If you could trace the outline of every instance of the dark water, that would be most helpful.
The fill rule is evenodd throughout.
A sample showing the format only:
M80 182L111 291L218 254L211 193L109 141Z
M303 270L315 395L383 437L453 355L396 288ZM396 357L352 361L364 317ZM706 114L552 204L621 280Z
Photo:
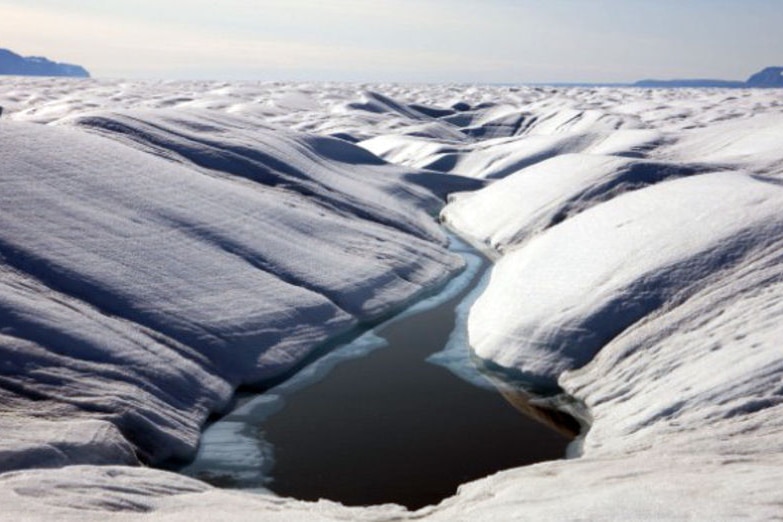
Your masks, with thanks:
M415 509L441 500L454 494L460 484L509 468L563 457L570 437L565 435L573 426L557 432L521 413L499 393L463 381L444 368L424 361L428 356L443 349L455 325L455 308L470 288L434 309L396 321L380 328L376 333L387 340L390 345L361 358L347 361L334 368L324 380L286 396L284 407L257 427L260 435L274 447L274 462L268 487L277 494L307 500L325 498L351 505L366 505L393 502Z

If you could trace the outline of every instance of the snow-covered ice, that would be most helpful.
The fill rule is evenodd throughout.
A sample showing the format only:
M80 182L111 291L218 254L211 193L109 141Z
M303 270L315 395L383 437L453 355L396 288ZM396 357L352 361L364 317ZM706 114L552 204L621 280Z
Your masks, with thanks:
M74 81L14 78L0 83L0 104L7 109L0 123L0 427L0 501L7 519L126 519L150 512L160 519L370 520L407 519L446 520L660 518L771 518L783 511L783 358L780 354L783 310L783 107L778 90L684 90L250 83ZM226 405L236 385L275 375L295 364L319 343L408 302L462 267L433 218L439 212L448 225L497 258L488 286L468 314L468 338L478 357L513 375L563 390L584 406L590 429L574 449L579 457L514 469L465 485L450 499L412 514L397 506L353 508L217 490L192 478L134 465L193 453L205 416Z
M234 146L252 157L243 176L205 166L206 158L223 167L213 145L185 147L167 137L189 138L149 116L149 132L135 131L136 146L144 139L171 148L150 153L68 126L46 126L6 121L0 128L2 175L0 250L2 254L3 370L4 390L36 403L35 417L64 419L63 429L81 430L84 440L96 439L95 452L65 450L73 459L44 448L65 446L44 437L28 458L7 458L0 465L3 469L110 459L97 453L98 446L112 448L116 459L128 460L128 448L116 442L116 425L146 462L157 462L172 456L187 457L195 448L200 426L209 412L223 407L235 386L276 375L292 366L321 342L407 302L461 267L461 260L443 249L446 239L430 217L441 205L439 198L407 178L409 171L386 165L355 146L330 138L300 137L258 129L256 148ZM224 133L226 163L244 161L240 152L232 152L234 118L229 116L218 132ZM197 116L183 115L176 122L193 127L204 123ZM353 181L340 191L336 172ZM200 162L199 169L174 154L188 155ZM101 129L115 127L105 115ZM81 416L91 422L74 423Z
M457 194L442 214L443 221L486 247L499 252L503 252L524 242L550 227L620 193L656 183L665 179L690 175L700 171L700 167L673 164L601 154L564 154L537 163L496 182L482 191Z
M752 262L756 270L778 261L776 254L783 254L783 188L777 183L736 173L714 173L665 182L613 198L567 220L530 240L524 247L511 250L498 262L488 288L470 312L470 343L479 356L534 378L555 380L564 370L583 366L614 337L641 320L685 302L697 289L734 279L732 272Z

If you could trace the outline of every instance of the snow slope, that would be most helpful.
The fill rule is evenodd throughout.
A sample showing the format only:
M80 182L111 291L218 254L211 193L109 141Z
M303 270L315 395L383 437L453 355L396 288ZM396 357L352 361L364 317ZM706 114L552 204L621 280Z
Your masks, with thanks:
M0 100L9 121L0 119L0 352L1 499L8 520L51 518L77 520L136 519L142 513L169 520L480 520L549 519L774 518L783 510L783 386L780 346L783 293L783 188L779 182L783 160L783 106L773 91L606 89L378 85L137 82L14 79L0 84ZM464 486L444 503L411 514L396 505L353 508L223 491L181 476L133 464L192 452L206 414L225 405L234 386L288 369L320 341L402 304L460 267L442 247L446 239L432 220L444 195L481 186L446 173L496 180L477 192L455 194L441 215L450 226L494 253L497 261L489 286L469 314L469 342L487 364L543 386L558 386L582 406L590 426L574 458L506 471Z
M461 267L461 261L444 250L445 238L429 216L441 206L437 197L406 179L408 172L385 164L344 142L258 131L253 180L214 174L70 128L7 122L0 126L2 176L0 250L3 259L0 304L3 313L2 378L4 392L13 396L2 404L10 414L0 419L6 429L20 428L17 413L47 422L43 428L3 439L9 455L0 464L3 469L85 462L133 462L129 442L144 461L158 462L173 455L185 457L195 449L200 426L210 411L223 407L235 386L274 376L291 367L322 341L400 306ZM336 170L355 177L348 192L331 187ZM169 134L151 130L143 138L163 142ZM332 156L315 152L312 143L337 150ZM208 156L210 149L206 146L179 153ZM36 401L33 410L16 405L17 401ZM305 188L326 197L304 196ZM300 178L283 184L286 174ZM226 136L226 151L233 142Z
M766 256L773 265L783 253L783 187L773 182L735 173L717 173L664 182L611 199L567 220L508 253L496 264L488 289L472 309L469 322L470 342L478 356L537 379L556 380L562 371L583 366L612 339L638 321L686 302L692 293L708 285L726 284L736 277L732 272L753 263L756 270L762 269Z
M524 242L541 232L583 211L624 192L638 189L666 179L693 175L705 167L667 163L609 155L589 154L563 154L521 170L506 178L496 182L482 191L457 195L442 213L442 220L466 235L499 252L503 252Z

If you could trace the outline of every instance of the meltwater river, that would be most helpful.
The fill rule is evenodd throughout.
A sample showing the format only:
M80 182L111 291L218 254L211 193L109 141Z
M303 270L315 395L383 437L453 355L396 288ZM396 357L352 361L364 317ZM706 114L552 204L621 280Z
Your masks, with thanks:
M179 471L224 487L251 489L307 500L325 498L353 506L394 502L413 509L438 502L454 493L460 484L509 468L563 457L571 438L565 433L579 428L568 419L559 432L520 413L519 394L481 373L472 363L466 341L465 321L468 308L487 281L489 261L454 237L451 248L465 257L469 267L436 294L310 363L287 380L261 394L239 396L236 408L206 429L196 461Z

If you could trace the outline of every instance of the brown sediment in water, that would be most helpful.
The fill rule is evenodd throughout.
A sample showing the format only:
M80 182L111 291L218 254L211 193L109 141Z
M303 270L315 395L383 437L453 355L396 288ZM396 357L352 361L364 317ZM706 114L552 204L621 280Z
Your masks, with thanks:
M537 405L536 402L539 398L520 389L512 389L507 385L493 378L488 379L495 384L498 391L506 400L510 404L520 412L554 430L566 437L573 439L580 435L581 427L578 421L568 414L561 411L550 408Z

